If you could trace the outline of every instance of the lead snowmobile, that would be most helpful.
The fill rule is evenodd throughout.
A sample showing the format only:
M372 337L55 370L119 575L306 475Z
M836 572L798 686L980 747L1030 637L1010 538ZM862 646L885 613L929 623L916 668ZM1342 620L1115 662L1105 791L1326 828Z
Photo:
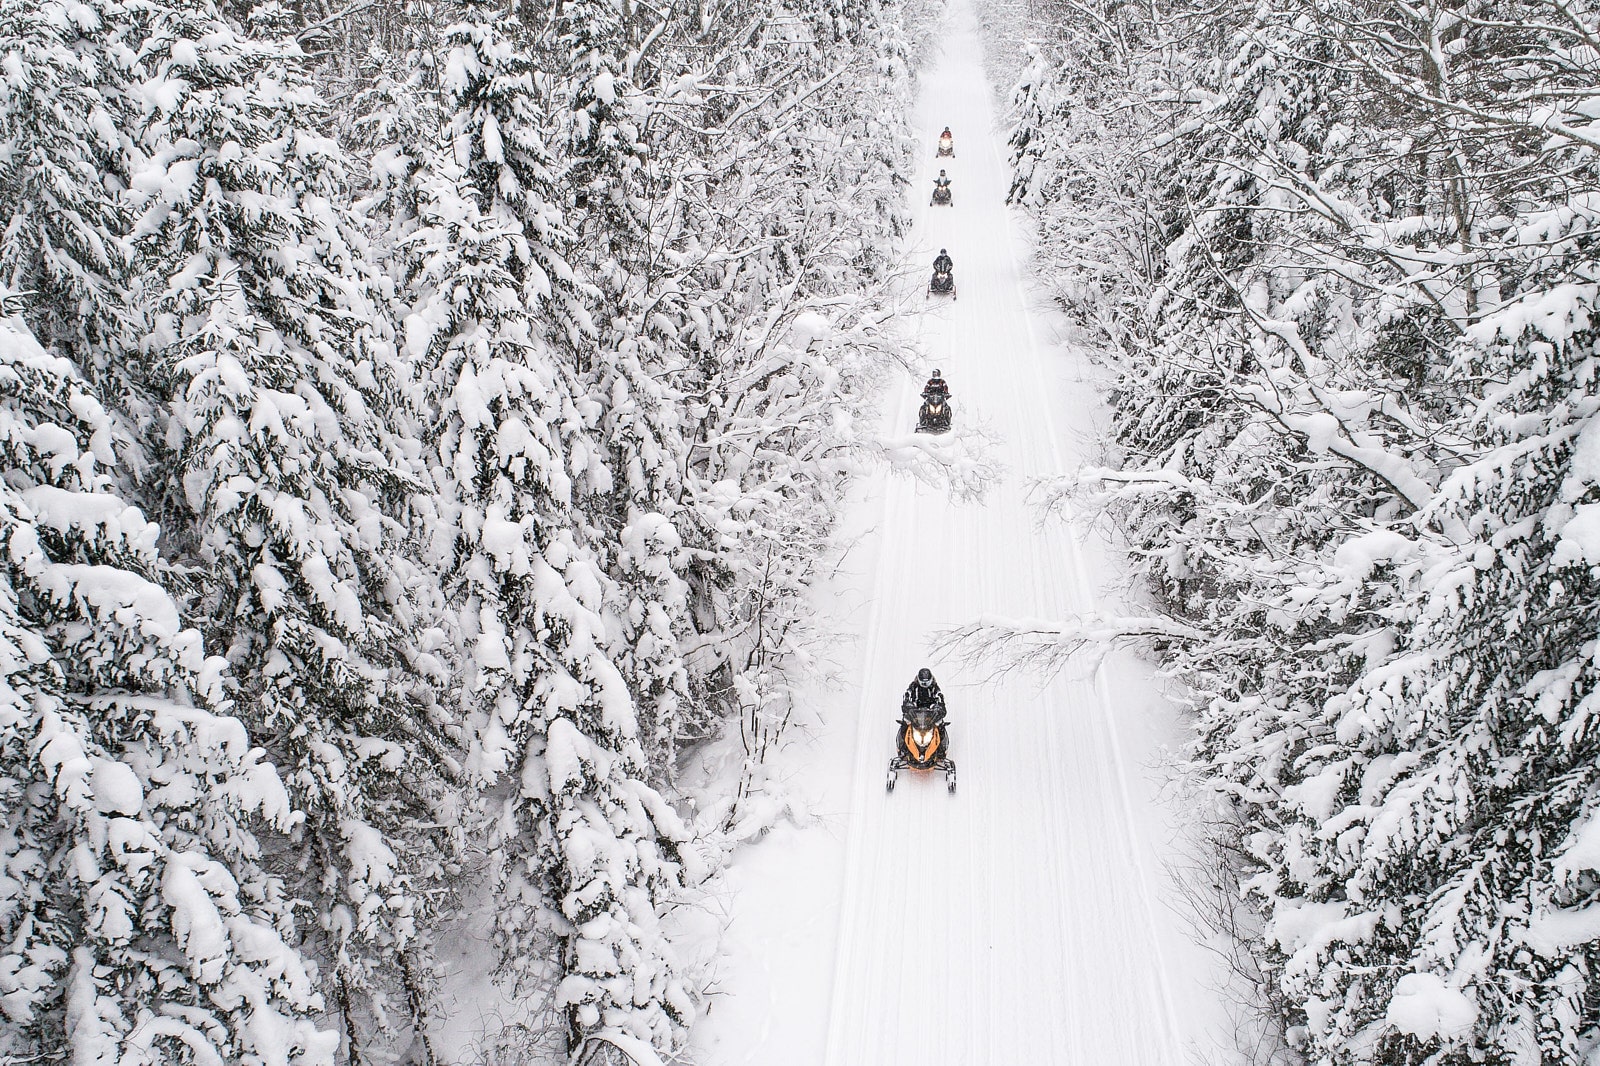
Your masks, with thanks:
M944 771L948 793L956 791L956 765L948 756L948 730L944 720L947 714L944 701L941 695L932 706L921 706L908 697L902 705L896 740L897 754L890 760L886 783L886 792L893 792L900 770L927 771Z
M953 144L953 139L948 126L941 134L938 140L936 153L938 157L954 157Z

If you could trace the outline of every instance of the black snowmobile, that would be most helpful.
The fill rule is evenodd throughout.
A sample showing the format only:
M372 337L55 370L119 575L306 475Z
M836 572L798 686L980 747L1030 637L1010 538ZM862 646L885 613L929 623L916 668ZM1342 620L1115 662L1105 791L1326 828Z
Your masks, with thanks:
M917 433L944 433L950 431L953 410L948 393L935 390L926 390L922 395L923 402L919 409Z
M927 771L944 771L948 793L956 791L956 765L948 756L948 731L945 722L946 710L942 695L933 706L919 706L908 698L902 705L901 716L897 726L897 754L889 763L885 791L893 792L900 770Z
M951 187L949 181L936 182L930 201L930 205L953 206Z
M953 300L957 298L955 284L953 278L953 271L949 270L940 271L936 269L931 278L928 290L928 295L950 295Z

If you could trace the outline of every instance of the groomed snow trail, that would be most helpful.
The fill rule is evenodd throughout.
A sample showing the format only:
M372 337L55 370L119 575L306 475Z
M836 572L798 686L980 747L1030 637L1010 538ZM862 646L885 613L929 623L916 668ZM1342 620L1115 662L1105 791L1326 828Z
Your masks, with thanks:
M952 386L957 434L978 424L995 437L1006 472L981 503L962 503L903 477L878 476L862 486L843 529L867 535L830 588L819 591L819 611L842 632L860 635L833 648L845 681L843 692L818 691L808 741L791 744L770 768L820 820L811 826L780 825L730 870L727 923L711 1012L696 1028L696 1061L720 1066L1180 1066L1217 1024L1214 969L1164 902L1171 890L1155 868L1173 853L1158 840L1174 816L1155 799L1149 763L1177 734L1175 715L1145 678L1133 678L1112 695L1083 680L1016 677L998 684L958 663L929 662L928 643L940 631L984 615L1053 619L1085 609L1107 564L1084 557L1068 528L1041 524L1025 497L1029 479L1071 469L1058 440L1081 433L1088 408L1062 384L1063 355L1042 345L1025 302L1024 253L1005 203L1010 177L983 65L974 0L953 0L913 121L925 151L911 187L921 197L907 265L924 288L934 253L947 247L955 263L958 300L917 295L917 333L929 360L886 403L884 436L906 437L914 426L922 377L938 366ZM903 773L892 796L883 788L901 692L921 665L932 665L948 695L959 791L947 796L943 776ZM953 180L954 206L933 208L926 199L941 165ZM955 135L955 159L935 159L935 138L946 123Z
M1024 498L1029 477L1064 472L1041 355L1024 302L1023 250L1014 242L1005 200L1010 181L986 80L972 0L957 0L947 18L943 55L926 77L916 123L928 151L912 190L928 190L941 165L953 179L953 207L921 206L916 245L928 254L947 247L956 265L957 301L930 300L919 330L930 359L951 383L958 429L980 423L1001 437L1006 478L980 504L961 504L903 479L888 482L880 530L882 549L868 620L843 901L825 1059L827 1066L962 1066L1064 1063L1174 1066L1181 1061L1152 906L1113 721L1091 683L1023 678L998 685L948 664L935 664L951 706L951 752L959 767L959 793L947 797L942 776L904 774L892 796L883 789L898 699L937 631L985 615L1057 618L1086 607L1091 590L1070 532L1057 523L1042 527ZM918 383L908 380L890 413L900 434L914 424ZM934 160L933 139L946 123L954 134L956 158Z

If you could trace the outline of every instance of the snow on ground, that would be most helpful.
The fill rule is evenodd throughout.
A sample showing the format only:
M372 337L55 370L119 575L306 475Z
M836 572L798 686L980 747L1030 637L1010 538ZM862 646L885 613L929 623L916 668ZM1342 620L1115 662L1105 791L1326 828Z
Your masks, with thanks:
M1182 814L1159 795L1161 751L1180 742L1178 719L1143 666L1113 661L1096 680L1014 677L997 682L959 663L932 663L952 704L951 753L959 765L960 792L947 797L942 777L905 775L891 797L883 788L899 697L938 631L985 614L1053 618L1082 609L1116 575L1097 546L1079 546L1060 524L1042 526L1024 499L1028 477L1070 470L1091 445L1095 401L1084 356L1050 340L1048 316L1027 307L1023 247L1004 202L1010 178L982 65L973 0L955 0L947 19L944 54L926 75L916 121L928 151L912 189L926 191L941 164L955 181L953 208L922 206L907 265L920 269L944 246L956 262L958 301L926 300L917 331L930 360L951 382L957 429L981 425L998 436L1007 474L982 503L960 503L908 479L871 478L860 486L844 532L863 536L817 605L842 638L833 652L843 685L816 692L816 721L777 756L771 772L811 816L805 825L785 824L738 854L726 880L725 927L710 1010L696 1029L694 1060L710 1066L999 1066L1010 1063L1163 1064L1216 1057L1223 1026L1217 959L1191 941L1164 870ZM906 378L885 406L884 436L902 436L914 425L920 379ZM956 139L954 160L934 160L933 139L946 123Z

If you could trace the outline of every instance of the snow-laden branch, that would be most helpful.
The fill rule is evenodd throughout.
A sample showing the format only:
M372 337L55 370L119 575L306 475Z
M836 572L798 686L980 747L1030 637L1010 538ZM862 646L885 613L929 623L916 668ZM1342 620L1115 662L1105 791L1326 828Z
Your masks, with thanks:
M861 442L858 449L861 454L897 473L911 476L921 483L944 489L956 500L979 501L1002 476L1004 469L994 451L996 439L981 426L938 435L914 433L899 437L875 438Z
M1174 619L1157 616L1122 616L1095 613L1070 616L1058 621L987 616L937 634L933 649L940 655L954 657L975 668L988 670L993 678L1022 673L1048 678L1075 666L1085 673L1095 672L1108 654L1125 649L1148 651L1154 646L1173 643L1204 644L1215 635Z

